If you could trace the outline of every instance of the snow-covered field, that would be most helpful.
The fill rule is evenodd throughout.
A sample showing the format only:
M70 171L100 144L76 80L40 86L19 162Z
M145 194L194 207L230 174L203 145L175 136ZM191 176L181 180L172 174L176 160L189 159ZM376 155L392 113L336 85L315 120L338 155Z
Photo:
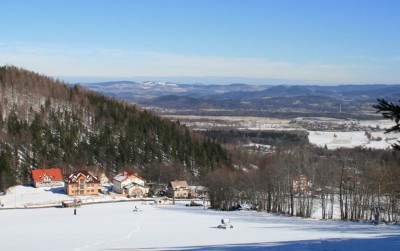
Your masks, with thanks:
M310 143L319 147L327 147L328 149L347 148L352 148L359 147L369 149L391 149L391 145L400 139L400 133L384 133L385 130L395 125L393 121L387 119L377 120L351 120L313 117L307 118L297 118L293 120L256 117L226 116L205 116L183 115L164 116L174 120L178 120L183 124L197 130L203 130L219 128L235 128L241 130L274 130L278 131L291 130L303 130L309 133L308 139ZM310 123L325 129L317 130L306 130L300 122L305 123ZM331 128L343 127L343 131ZM365 134L367 131L370 135Z
M400 133L384 133L383 131L377 132L370 132L371 136L369 139L364 131L337 132L327 131L309 131L309 135L308 138L310 143L320 147L325 147L325 145L328 149L347 148L354 148L356 147L376 149L390 149L392 144L396 143L400 138Z
M176 205L156 206L151 202L144 204L140 201L129 201L112 203L85 205L78 208L75 216L73 208L56 207L35 209L0 209L0 250L74 250L78 251L93 250L248 250L399 250L400 244L400 226L394 225L349 222L316 220L295 218L275 215L262 212L246 211L223 212L197 207L185 207L186 201L179 201ZM218 228L221 218L230 217L233 228L223 229ZM8 203L12 202L12 196L21 202L27 202L28 198L20 198L18 194L10 194L0 198ZM42 197L50 197L44 190L37 194L36 200ZM136 206L141 209L140 213L131 211ZM30 190L25 187L18 187L17 191Z

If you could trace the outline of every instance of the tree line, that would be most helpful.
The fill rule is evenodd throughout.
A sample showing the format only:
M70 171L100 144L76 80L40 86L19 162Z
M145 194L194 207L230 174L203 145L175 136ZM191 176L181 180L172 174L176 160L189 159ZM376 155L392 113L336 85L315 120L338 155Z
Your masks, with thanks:
M309 144L301 132L259 132L253 131L247 132L231 130L227 131L220 131L214 130L209 132L210 136L215 138L233 151L230 155L246 161L247 165L241 165L234 169L227 168L215 170L209 173L205 180L210 189L210 201L213 208L221 210L230 210L238 208L243 203L252 205L253 209L264 211L308 218L313 216L325 219L332 219L336 217L345 220L372 220L379 216L382 220L400 222L400 160L399 143L392 145L395 150L349 149L332 150L317 148ZM387 132L400 131L400 106L394 104L383 99L378 99L378 104L373 107L386 118L393 120L397 124L386 130ZM231 146L243 144L247 142L252 142L264 144L274 144L276 151L272 154L249 153ZM377 215L377 210L382 211L382 215Z
M341 220L369 220L374 218L374 207L378 205L383 209L385 221L400 221L400 171L398 167L400 163L399 153L394 151L355 149L344 149L334 150L320 149L307 145L300 145L278 150L275 154L249 157L249 161L253 160L254 168L241 168L233 169L227 167L211 171L204 180L210 190L210 201L213 208L220 210L231 210L237 208L237 204L250 204L255 209L268 212L308 218L314 216L324 219L333 219L337 214Z
M332 150L317 148L308 143L302 132L292 132L222 131L209 131L210 136L215 138L235 152L231 154L234 163L241 163L234 169L226 167L212 171L205 179L205 183L210 187L210 201L213 208L221 210L230 210L238 208L238 204L249 204L257 210L309 218L313 216L324 219L339 218L345 220L372 220L378 217L376 209L382 211L381 220L400 222L400 160L399 143L393 145L394 150L377 150L356 148ZM400 131L400 106L394 104L383 99L378 99L378 104L373 107L386 118L393 120L396 124L386 132ZM272 154L249 153L231 146L243 144L249 142L263 144L271 144L275 146L276 151Z

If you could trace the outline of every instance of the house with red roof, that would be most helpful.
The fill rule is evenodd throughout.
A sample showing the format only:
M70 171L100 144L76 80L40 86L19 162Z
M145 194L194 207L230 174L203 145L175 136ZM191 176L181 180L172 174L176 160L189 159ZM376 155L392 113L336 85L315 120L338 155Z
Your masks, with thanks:
M50 169L42 169L32 170L31 174L33 182L33 186L38 188L39 187L49 187L64 186L64 182L62 173L60 168L52 168Z
M89 172L85 170L78 170L66 176L65 177L65 188L67 195L73 196L76 195L96 195L98 194L99 184L100 182L98 178Z
M113 181L113 191L117 193L124 194L140 196L142 196L148 193L149 189L149 188L145 186L145 180L136 173L132 173L124 171L114 176Z

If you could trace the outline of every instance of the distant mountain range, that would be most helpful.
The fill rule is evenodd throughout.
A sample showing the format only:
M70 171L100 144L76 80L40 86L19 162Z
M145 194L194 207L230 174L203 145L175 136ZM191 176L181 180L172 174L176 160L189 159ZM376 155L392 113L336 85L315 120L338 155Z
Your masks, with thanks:
M400 85L385 85L381 84L369 85L344 85L330 86L308 85L256 85L240 84L218 85L194 84L180 84L168 82L145 82L141 83L126 81L118 81L114 82L80 84L85 87L105 94L150 108L160 113L218 115L244 115L281 117L320 116L362 118L374 118L378 116L372 107L376 102L377 98L382 98L392 101L400 100Z
M129 81L117 81L113 82L91 83L79 84L85 87L106 94L119 97L127 98L134 101L148 100L157 97L168 95L179 95L195 97L208 97L214 95L223 94L229 92L244 92L261 91L271 87L264 85L251 85L241 84L219 85L189 84L180 84L169 82L144 82L140 83Z

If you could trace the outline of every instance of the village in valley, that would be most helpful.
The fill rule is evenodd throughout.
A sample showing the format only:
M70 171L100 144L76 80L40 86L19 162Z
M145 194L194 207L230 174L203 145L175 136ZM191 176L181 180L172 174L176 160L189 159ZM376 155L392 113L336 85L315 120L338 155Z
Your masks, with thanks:
M183 180L177 180L171 181L167 184L160 184L152 182L148 182L142 177L135 173L124 171L118 173L110 179L103 174L98 177L86 170L78 170L68 174L63 175L61 168L33 169L31 175L33 183L30 184L11 187L4 192L0 192L0 209L33 208L60 207L77 207L90 204L135 201L140 201L145 204L150 203L154 205L174 205L176 200L183 201L188 206L200 206L205 208L210 206L209 199L209 188L202 186L189 185L187 181ZM293 190L297 193L306 191L313 186L312 182L304 175L291 177ZM242 210L255 210L258 209L248 204L239 204L233 209Z
M31 175L33 183L23 186L10 187L7 191L1 193L0 198L1 208L21 208L64 207L76 207L85 204L91 204L124 201L135 201L139 200L145 202L151 201L156 205L167 205L175 203L175 200L187 200L191 202L187 206L203 206L203 204L195 201L207 201L208 189L203 186L189 186L187 181L180 180L172 181L167 184L157 184L152 182L148 182L142 177L135 173L123 171L110 178L103 174L98 177L86 170L78 170L67 174L63 174L61 168L33 169ZM42 194L39 196L31 196L34 194ZM29 194L23 198L23 194Z

